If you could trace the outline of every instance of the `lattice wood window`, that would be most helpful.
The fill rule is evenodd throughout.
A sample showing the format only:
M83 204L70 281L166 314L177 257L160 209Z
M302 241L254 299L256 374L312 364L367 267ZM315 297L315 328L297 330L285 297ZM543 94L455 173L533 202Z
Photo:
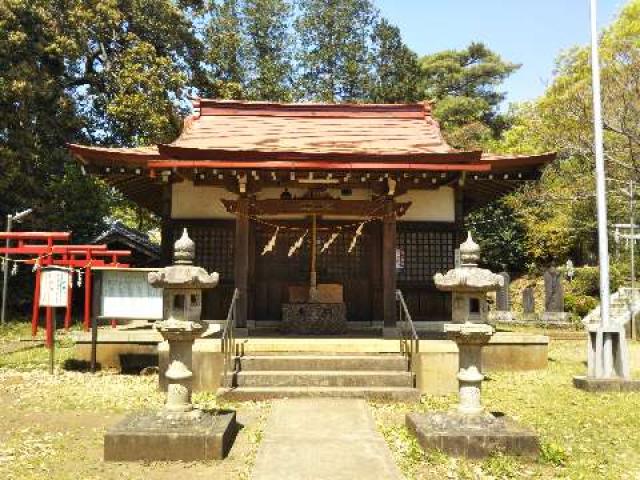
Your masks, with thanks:
M363 233L358 240L352 252L348 252L349 247L355 233L355 229L346 230L339 235L328 249L323 253L319 253L323 245L329 238L332 232L319 232L318 245L317 268L319 279L324 282L341 282L367 275L369 262L368 235L365 227Z
M433 286L433 275L439 272L444 273L454 266L454 231L428 230L426 225L422 231L417 227L404 228L400 225L397 237L397 246L400 252L400 259L397 272L397 281L418 282Z
M193 225L176 223L173 230L174 239L179 238L182 233L182 228L187 227L190 238L196 243L196 255L195 264L202 267L209 272L215 271L219 273L221 282L227 283L234 281L234 244L235 228L233 224L214 223L210 224L206 223Z
M292 256L288 257L289 248L302 236L303 231L282 229L279 232L274 249L263 256L261 254L264 247L274 235L274 229L270 227L256 226L256 268L263 279L270 278L274 280L293 282L308 282L310 269L309 250L309 232L302 245Z
M310 231L301 246L292 257L288 257L289 248L298 240L303 231L299 230L280 230L274 250L264 256L260 255L263 248L271 238L273 234L273 229L268 227L258 227L256 232L257 250L257 265L259 270L276 279L292 282L308 282L310 269ZM316 267L319 282L339 282L367 275L368 255L368 238L365 230L351 253L347 253L354 233L353 229L341 233L329 248L324 253L320 253L321 248L331 235L331 231L319 231L317 241L317 262Z

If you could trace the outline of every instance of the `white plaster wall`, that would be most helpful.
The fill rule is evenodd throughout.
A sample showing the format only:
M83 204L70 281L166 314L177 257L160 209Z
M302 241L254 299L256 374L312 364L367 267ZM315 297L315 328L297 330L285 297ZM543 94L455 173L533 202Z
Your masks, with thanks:
M405 202L410 201L412 204L404 216L398 219L398 221L422 221L445 222L455 222L455 200L454 189L450 187L442 187L436 190L410 190L405 194L396 197L396 202Z
M172 217L176 219L235 219L234 215L228 213L220 201L222 199L234 200L237 196L221 187L207 186L195 186L190 180L172 184Z
M176 219L234 219L235 216L227 212L219 200L223 199L235 200L237 196L221 187L207 186L195 186L189 181L172 184L172 217ZM399 221L420 221L455 222L455 202L454 189L450 187L442 187L436 190L409 190L406 194L396 197L397 202L413 202L407 212ZM367 189L353 189L351 196L340 196L340 189L329 188L329 192L333 197L348 200L368 200L372 198L372 192ZM280 198L282 188L264 188L256 196L259 200ZM308 188L289 188L289 192L295 197L300 197L306 192ZM350 217L327 215L326 219L349 220ZM273 218L289 219L304 218L304 216L278 216Z

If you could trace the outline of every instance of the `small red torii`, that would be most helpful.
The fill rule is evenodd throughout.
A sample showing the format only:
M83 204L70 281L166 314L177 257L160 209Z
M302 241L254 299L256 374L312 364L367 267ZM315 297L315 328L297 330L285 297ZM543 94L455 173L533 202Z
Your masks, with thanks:
M127 250L108 250L106 245L88 245L56 244L55 242L68 241L72 235L68 232L8 232L0 233L0 240L5 240L17 242L16 246L0 247L0 254L19 255L33 255L37 257L21 260L25 264L44 266L53 265L73 268L84 269L85 277L84 330L88 330L90 326L91 305L92 267L110 266L128 268L130 264L120 263L120 257L130 256L131 252ZM32 335L36 336L39 319L40 268L36 268L32 317ZM52 308L46 307L46 342L49 346L52 341ZM69 328L71 322L72 288L69 287L65 317L65 328Z

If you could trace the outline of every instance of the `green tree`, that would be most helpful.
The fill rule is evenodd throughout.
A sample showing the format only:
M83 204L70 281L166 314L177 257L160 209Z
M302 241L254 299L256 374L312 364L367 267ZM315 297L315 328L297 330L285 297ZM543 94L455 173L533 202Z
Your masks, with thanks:
M291 5L283 0L246 0L243 9L243 20L247 44L247 74L249 78L247 86L248 96L253 99L276 101L292 101L291 89L293 77L292 56L292 40L290 30L292 11Z
M507 202L501 200L497 200L469 214L465 219L465 225L482 248L482 262L495 271L500 271L504 269L513 273L523 272L529 262L526 240L526 230L521 222Z
M205 96L229 99L239 99L245 97L245 87L247 78L246 63L247 42L243 32L243 28L241 16L242 8L240 0L222 0L220 2L213 0L209 9L209 18L205 33L206 60L210 71L210 84L201 90Z
M299 69L299 84L303 98L326 102L349 101L361 100L367 97L371 83L370 47L371 37L378 15L370 0L297 0L297 6L299 13L294 23L298 38L297 61Z
M505 94L497 90L504 80L520 67L519 65L504 61L501 57L481 43L473 43L464 50L448 50L420 58L420 64L424 78L426 98L435 103L434 114L441 124L449 142L455 147L466 148L479 148L483 143L500 134L506 125L506 118L498 112L498 106L505 99Z
M490 147L495 150L514 151L520 149L531 152L558 151L559 160L545 170L539 183L524 190L510 199L511 205L525 224L529 252L538 262L561 261L571 254L589 262L595 259L596 245L595 185L594 172L590 53L589 47L580 47L568 51L559 59L555 78L542 97L537 101L522 107L516 112L514 126ZM622 190L629 180L640 181L639 155L640 147L640 73L640 0L633 0L622 11L618 19L603 33L600 48L602 71L603 112L605 127L605 144L608 184L608 211L610 223L629 223L628 198Z
M169 140L178 132L180 111L178 104L186 84L200 78L201 49L192 27L193 16L197 14L198 2L182 2L182 8L171 0L122 2L116 1L8 0L0 4L0 103L0 165L3 173L0 183L1 213L29 206L36 206L35 219L46 229L70 228L78 233L99 231L105 212L102 208L92 208L82 214L70 206L77 205L110 204L109 191L90 178L81 176L75 162L68 154L65 144L70 141L95 142L116 145L132 145ZM62 216L51 211L65 204Z
M374 28L372 37L373 45L372 60L374 75L370 98L375 103L412 103L420 100L423 94L420 68L417 55L406 46L402 39L399 28L389 23L386 19L381 19Z

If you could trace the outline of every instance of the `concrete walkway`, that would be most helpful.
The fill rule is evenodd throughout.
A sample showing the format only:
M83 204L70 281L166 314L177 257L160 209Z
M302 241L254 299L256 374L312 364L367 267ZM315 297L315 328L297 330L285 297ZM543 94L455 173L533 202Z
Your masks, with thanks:
M312 398L280 400L274 403L257 456L251 479L256 480L375 480L398 480L403 479L382 436L376 429L374 421L364 399Z

